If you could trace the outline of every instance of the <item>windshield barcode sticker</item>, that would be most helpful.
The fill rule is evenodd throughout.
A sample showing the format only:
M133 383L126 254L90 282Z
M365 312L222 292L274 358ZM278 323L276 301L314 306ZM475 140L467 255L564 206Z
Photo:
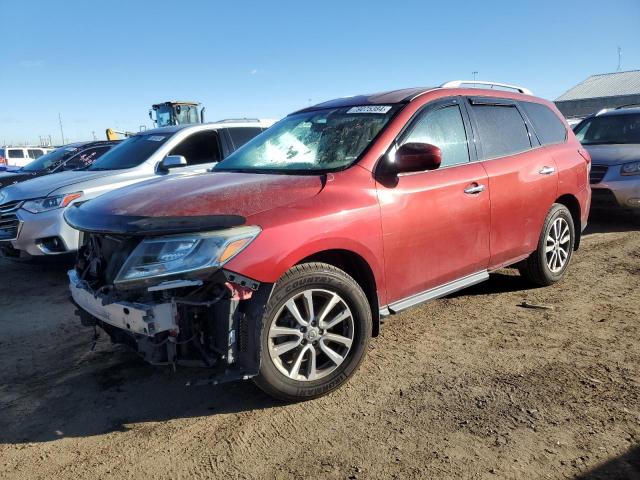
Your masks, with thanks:
M164 140L165 137L163 136L149 136L147 139L147 140L152 141L156 141L156 142Z
M347 114L359 114L363 113L380 114L385 114L392 108L391 106L373 105L367 106L359 106L350 108L347 112Z

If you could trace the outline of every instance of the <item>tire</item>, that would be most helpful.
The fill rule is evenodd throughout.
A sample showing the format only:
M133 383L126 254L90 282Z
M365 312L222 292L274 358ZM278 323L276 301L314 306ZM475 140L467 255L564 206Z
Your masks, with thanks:
M261 340L261 365L259 374L254 381L266 393L281 400L294 402L317 398L339 388L353 375L363 360L372 333L372 312L366 296L355 280L343 271L331 265L322 263L309 263L292 267L277 283L264 313Z
M567 207L561 204L554 204L547 215L540 236L537 248L519 267L520 274L534 284L541 286L548 286L562 279L570 262L575 247L575 229L572 216ZM569 237L566 241L562 242L566 237L566 231ZM557 233L556 227L560 229L560 233ZM558 241L553 240L559 235Z

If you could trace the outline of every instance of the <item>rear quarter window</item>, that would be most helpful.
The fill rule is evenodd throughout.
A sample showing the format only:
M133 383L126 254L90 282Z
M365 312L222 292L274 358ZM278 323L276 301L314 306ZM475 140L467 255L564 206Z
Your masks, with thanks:
M488 159L511 155L531 149L531 144L524 120L515 105L495 105L475 104L471 106L476 121L484 159Z
M567 137L567 132L564 124L550 108L542 104L527 102L521 102L520 105L529 119L534 128L539 140L542 145L547 145L561 143L565 142Z
M8 152L8 158L25 158L23 149L9 149Z

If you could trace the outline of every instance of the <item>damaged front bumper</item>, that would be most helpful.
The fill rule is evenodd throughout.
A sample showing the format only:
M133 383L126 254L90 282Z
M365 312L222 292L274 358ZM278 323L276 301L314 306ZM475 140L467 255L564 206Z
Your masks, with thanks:
M237 275L221 271L204 281L168 282L164 285L148 287L137 292L126 292L126 296L109 287L94 291L87 282L80 278L76 270L70 270L68 274L72 299L78 308L77 312L83 325L97 327L106 332L114 343L126 344L137 352L149 363L157 365L179 365L208 368L206 377L194 383L219 383L232 380L250 378L258 374L260 366L262 316L273 285L252 282L250 287Z
M153 338L156 334L178 330L176 321L177 311L175 303L165 303L148 305L129 302L119 302L109 303L108 296L91 291L87 284L79 279L75 269L68 272L71 293L74 303L88 314L113 327L121 329L133 335L139 335Z

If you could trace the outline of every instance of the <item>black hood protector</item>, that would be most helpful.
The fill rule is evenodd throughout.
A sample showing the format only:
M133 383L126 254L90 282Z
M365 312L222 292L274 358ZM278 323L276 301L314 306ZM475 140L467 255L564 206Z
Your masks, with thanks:
M12 171L0 172L0 188L12 185L18 183L43 175L42 171L30 172L26 172L18 170Z
M82 208L83 204L76 204L66 209L64 216L65 220L72 228L89 233L112 234L139 236L153 236L210 231L240 226L245 224L246 220L243 216L233 215L187 216L160 216L156 217L142 216L108 215L103 214L97 215L86 208Z

